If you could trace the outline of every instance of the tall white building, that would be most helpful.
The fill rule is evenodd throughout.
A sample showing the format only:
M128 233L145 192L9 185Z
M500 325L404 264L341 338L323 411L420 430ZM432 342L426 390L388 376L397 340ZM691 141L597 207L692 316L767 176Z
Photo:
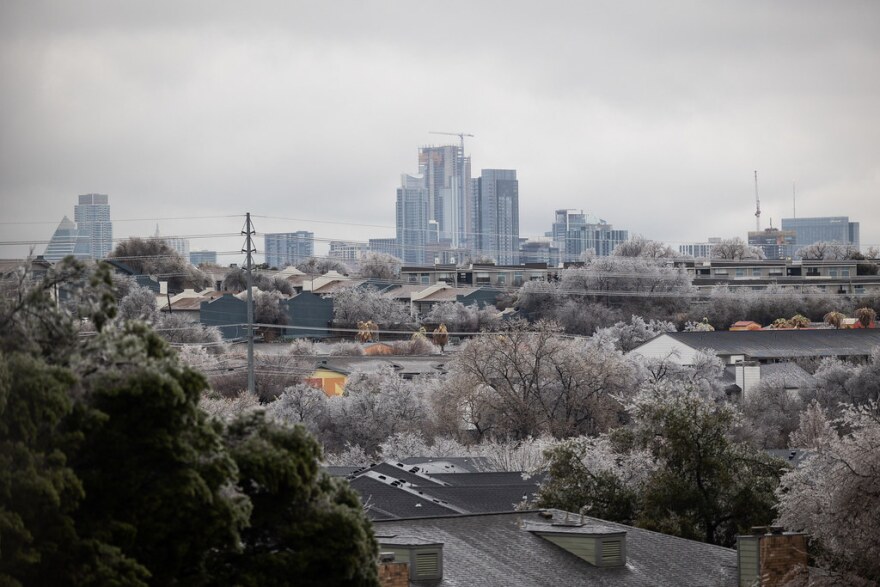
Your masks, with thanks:
M108 196L100 194L87 194L78 196L78 203L74 209L74 222L65 215L55 231L44 253L44 258L51 262L56 262L69 255L82 259L105 259L112 249L113 243Z
M436 221L439 232L439 239L449 239L455 248L465 246L473 229L470 223L472 198L469 192L470 180L470 157L465 157L461 147L452 145L435 147L422 147L419 151L419 172L428 191L428 219Z
M314 256L314 233L309 231L297 231L290 233L267 233L264 237L264 246L266 263L271 267L281 268L298 263Z
M74 219L80 232L89 239L89 256L93 259L103 259L109 254L113 247L112 224L110 218L109 198L106 194L84 194L78 197L79 202L74 211Z
M515 170L483 169L480 177L473 182L476 187L474 194L474 222L477 244L475 248L478 254L495 259L497 264L506 265L519 265L519 234L518 183Z
M401 187L397 189L396 212L396 242L402 261L407 264L424 264L426 256L425 252L429 239L429 222L430 218L429 191L425 185L424 177L405 174L401 175Z

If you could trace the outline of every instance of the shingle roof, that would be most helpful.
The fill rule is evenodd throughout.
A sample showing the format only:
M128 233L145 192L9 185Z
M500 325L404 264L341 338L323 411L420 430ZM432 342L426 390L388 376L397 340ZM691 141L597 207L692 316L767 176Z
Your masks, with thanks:
M455 473L468 473L489 471L493 471L492 465L488 458L484 457L410 457L402 460L402 462L409 465L417 465L428 474Z
M367 512L372 519L421 517L427 515L451 515L465 513L478 513L512 511L525 499L531 499L538 490L542 477L533 477L525 481L520 473L513 472L491 473L468 473L426 474L424 468L418 465L384 462L357 470L349 475L351 486L360 493L363 501L370 503L371 509ZM443 509L438 512L433 511L438 507Z
M666 333L658 336L668 336L681 343L696 349L713 349L720 355L728 355L741 354L753 359L769 359L822 356L868 356L873 348L880 345L880 329L858 329L824 330L773 330L749 331L680 332Z
M795 387L803 387L813 382L814 378L811 374L794 362L781 362L777 363L769 363L761 365L761 378L764 379L770 377L782 380L786 386Z
M443 542L443 578L439 581L415 583L411 585L454 586L469 585L519 587L542 585L567 586L627 587L684 586L732 586L737 584L736 562L737 556L734 550L705 544L591 518L584 520L608 530L626 532L627 565L619 568L597 568L528 530L526 524L546 521L535 512L473 515L403 520L375 520L374 529L380 543L409 537L428 542ZM552 510L555 519L562 519L564 512Z
M404 491L387 483L368 477L363 476L350 480L350 485L361 495L361 501L365 504L367 514L372 520L396 518L415 518L425 516L431 516L454 515L460 513L452 507L441 504L439 499L419 495L415 493Z

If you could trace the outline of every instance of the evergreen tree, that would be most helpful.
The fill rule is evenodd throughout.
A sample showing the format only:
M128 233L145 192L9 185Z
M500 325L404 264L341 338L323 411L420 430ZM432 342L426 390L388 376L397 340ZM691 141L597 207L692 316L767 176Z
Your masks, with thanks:
M261 412L246 414L231 424L226 435L227 448L240 469L239 483L254 506L249 525L242 533L243 552L226 555L223 561L226 582L245 586L272 585L332 586L337 585L365 586L378 584L376 568L377 545L366 521L357 494L346 484L329 476L319 468L320 448L302 426L284 427L267 421Z
M80 264L63 262L43 280L31 281L22 272L14 283L0 283L0 382L0 585L90 585L325 584L376 585L376 545L356 495L348 487L318 472L318 446L300 429L287 429L264 423L262 416L240 420L229 432L199 409L198 402L206 384L203 376L180 363L172 348L144 323L116 320L112 284L105 265L91 270ZM52 293L64 287L65 304L55 303ZM81 336L83 316L91 326L88 336Z

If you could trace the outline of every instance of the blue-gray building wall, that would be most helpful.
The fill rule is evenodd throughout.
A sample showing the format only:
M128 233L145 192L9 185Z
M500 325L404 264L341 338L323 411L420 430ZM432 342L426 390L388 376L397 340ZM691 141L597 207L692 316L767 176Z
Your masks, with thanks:
M834 242L859 246L859 222L849 222L849 217L845 216L832 217L786 218L781 219L782 231L792 230L796 232L795 246L804 246L820 242Z
M288 317L288 325L283 336L291 338L325 338L333 336L332 332L328 330L333 318L333 298L323 298L310 292L303 292L282 303L286 306Z
M230 340L244 338L247 334L247 305L245 301L237 298L231 294L226 294L221 297L200 303L200 323L206 326L215 326L219 328L224 339Z

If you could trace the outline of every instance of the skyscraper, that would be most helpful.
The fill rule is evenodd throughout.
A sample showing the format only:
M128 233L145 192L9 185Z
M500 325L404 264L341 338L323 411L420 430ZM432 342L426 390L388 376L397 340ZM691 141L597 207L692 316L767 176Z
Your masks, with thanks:
M859 222L850 222L847 216L832 217L792 218L783 218L781 223L783 231L795 231L795 248L821 242L835 242L845 245L859 246Z
M480 178L475 180L476 188L474 194L474 225L477 243L475 248L478 253L495 259L498 264L511 265L519 264L519 232L518 183L515 170L483 169Z
M749 245L761 248L766 259L784 259L793 257L795 247L796 233L792 230L782 230L770 227L760 231L749 231L747 235Z
M79 204L75 206L74 219L81 234L85 235L89 241L89 257L93 259L104 259L112 249L112 224L110 218L110 209L108 196L103 194L93 194L78 195Z
M79 259L89 259L91 254L90 249L90 242L87 236L78 229L77 225L65 215L55 231L43 255L46 260L54 263L59 261L68 255L72 255Z
M290 233L268 233L264 235L264 246L266 263L271 267L282 268L290 265L294 265L309 258L314 255L314 233L307 231L297 231Z
M565 209L555 210L554 220L550 234L546 235L551 237L554 244L559 249L560 255L563 261L577 261L580 253L583 247L578 247L577 243L569 243L569 240L578 236L577 230L587 224L586 216L582 210Z
M425 177L402 174L401 179L401 187L397 189L396 212L396 227L397 233L396 242L402 261L408 264L423 264L426 258L425 251L428 240L430 214L429 191L425 184Z
M428 212L429 220L435 220L439 226L439 239L449 239L454 247L464 246L473 227L469 225L471 200L468 190L470 183L470 157L465 157L460 146L447 145L438 147L422 147L419 151L419 172L424 179L424 185L428 191Z

